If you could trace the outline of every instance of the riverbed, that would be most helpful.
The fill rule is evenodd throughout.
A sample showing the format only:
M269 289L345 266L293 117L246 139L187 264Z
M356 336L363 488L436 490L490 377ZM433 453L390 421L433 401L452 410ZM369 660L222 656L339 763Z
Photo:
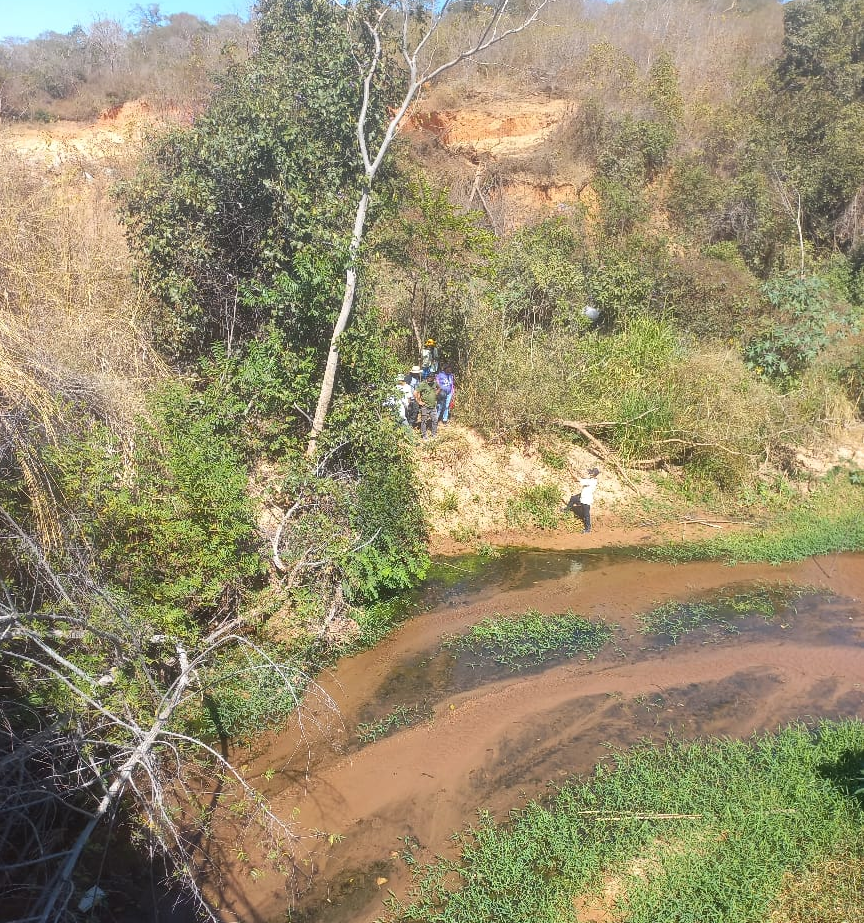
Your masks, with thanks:
M541 552L509 550L475 571L453 560L446 575L406 605L408 619L373 649L344 659L319 679L322 690L302 722L269 742L251 764L256 784L303 835L296 848L310 886L292 904L282 880L265 871L250 848L245 862L230 862L217 890L224 918L256 923L297 920L319 923L369 923L378 917L390 889L401 896L410 883L410 864L447 852L453 832L474 820L480 808L500 818L570 777L588 772L618 749L647 738L725 736L744 737L791 722L864 715L864 555L836 555L783 566L652 563L626 551ZM457 653L445 644L485 618L521 614L530 608L551 615L569 610L611 627L611 640L593 657L554 657L541 663L520 663L472 652ZM662 603L744 599L729 616L681 635L645 632L640 616ZM771 611L746 611L747 594L773 599Z

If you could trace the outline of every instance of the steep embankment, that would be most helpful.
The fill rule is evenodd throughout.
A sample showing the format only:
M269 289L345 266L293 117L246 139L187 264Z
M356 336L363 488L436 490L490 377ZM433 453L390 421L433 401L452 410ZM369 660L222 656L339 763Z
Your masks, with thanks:
M627 471L601 461L591 452L553 434L516 445L484 438L459 423L458 408L449 427L440 427L438 439L417 446L421 484L420 497L431 526L431 546L434 553L457 553L474 548L480 542L559 549L656 541L660 538L691 538L741 526L737 523L692 521L744 517L712 514L669 501L665 486L675 481L676 473ZM581 204L590 208L592 192L575 165L569 165L574 181L544 179L528 169L530 157L543 149L572 114L572 104L566 100L530 97L480 100L459 109L427 104L406 124L406 133L417 151L431 163L443 157L459 164L469 178L468 199L490 211L502 228ZM143 100L105 111L95 123L55 122L43 126L6 124L0 132L0 145L24 157L35 172L71 176L79 189L110 183L118 163L133 161L147 132L155 127L186 122L190 114L176 110L156 110ZM802 490L837 464L864 467L864 424L840 429L831 440L795 453L793 463L803 477ZM536 493L545 489L566 501L579 474L597 463L603 469L595 509L596 528L590 536L581 535L581 524L571 515L539 527L545 515ZM86 196L72 196L73 203L86 202Z
M459 554L485 543L493 545L518 545L557 550L617 545L648 544L666 540L689 540L717 535L720 531L744 529L751 515L734 509L729 512L709 512L693 501L687 501L676 487L678 476L676 471L635 471L604 463L589 451L553 434L523 444L490 441L458 423L450 423L434 440L418 443L419 469L422 482L421 499L430 521L432 553ZM839 429L830 440L797 451L792 460L800 476L798 486L804 497L833 466L864 468L864 422ZM559 520L543 501L557 492L562 504L574 489L576 478L595 464L602 470L594 508L594 529L590 535L581 534L581 523L568 513Z
M551 210L566 210L580 205L591 211L595 206L595 196L588 182L588 166L575 160L563 164L558 157L554 171L546 170L550 144L575 111L572 100L528 95L518 97L478 99L458 108L439 106L433 98L426 102L406 125L405 133L420 158L434 169L438 169L452 186L460 176L466 201L474 207L484 209L495 227L503 231L530 221Z
M189 122L189 113L176 109L154 108L147 100L138 100L105 110L94 123L60 120L43 124L7 123L0 133L0 145L16 152L36 167L55 172L78 165L85 169L96 164L111 169L110 160L115 157L134 157L145 134L157 127Z

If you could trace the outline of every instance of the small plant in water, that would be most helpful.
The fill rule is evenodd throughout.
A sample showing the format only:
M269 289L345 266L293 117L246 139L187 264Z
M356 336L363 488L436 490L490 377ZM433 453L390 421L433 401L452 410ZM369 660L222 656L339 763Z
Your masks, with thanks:
M381 739L399 727L408 727L415 723L421 717L419 706L407 706L399 704L391 712L377 722L363 722L357 725L357 736L361 742L366 743Z
M477 544L475 551L478 557L486 560L490 560L501 557L502 552L497 547L485 542L481 542Z
M713 598L680 602L672 600L638 617L641 633L669 636L673 643L677 643L684 635L697 630L715 630L731 634L737 633L739 628L736 622L751 616L758 616L768 623L791 605L793 601L811 590L805 588L780 587L761 587L750 591L729 594L722 592Z
M491 655L497 663L509 665L515 669L529 665L536 665L557 657L573 657L581 654L592 659L611 638L613 627L603 622L595 622L569 611L555 615L545 615L534 609L530 609L521 616L492 616L471 627L466 634L444 638L444 647L457 651L467 651L481 655Z

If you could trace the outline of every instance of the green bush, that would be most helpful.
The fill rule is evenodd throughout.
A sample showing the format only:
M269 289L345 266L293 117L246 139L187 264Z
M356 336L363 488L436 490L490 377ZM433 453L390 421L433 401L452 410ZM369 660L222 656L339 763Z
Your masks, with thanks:
M817 277L801 278L789 275L774 278L765 284L762 291L768 319L765 329L750 340L744 348L744 358L749 366L787 389L824 349L834 341L847 336L859 327L858 319L848 304L839 303L823 280Z
M494 284L490 295L508 327L515 324L526 330L558 328L571 331L584 329L588 323L582 315L582 309L588 297L581 258L584 244L576 230L561 219L552 219L520 229L499 248L494 261Z
M722 200L722 182L700 160L692 159L680 159L671 167L668 177L665 203L670 215L677 225L696 242L709 240L713 227L713 222Z
M505 511L507 521L511 526L518 527L532 526L543 530L557 527L561 517L562 500L560 490L555 484L539 484L524 489L518 498L508 500Z
M61 489L93 551L96 566L106 584L123 594L132 606L177 629L193 626L198 619L217 610L235 609L242 594L262 572L245 468L211 416L203 415L189 391L176 383L161 390L152 401L150 421L142 424L129 465L123 465L120 444L105 427L95 424L85 438L69 436L52 451L50 460Z

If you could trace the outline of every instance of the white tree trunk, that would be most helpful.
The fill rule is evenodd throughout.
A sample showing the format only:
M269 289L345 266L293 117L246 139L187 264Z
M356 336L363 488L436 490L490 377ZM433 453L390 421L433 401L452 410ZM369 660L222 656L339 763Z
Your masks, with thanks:
M332 399L339 359L338 341L348 324L353 310L357 280L357 259L363 236L370 197L369 185L367 185L362 194L358 204L349 252L349 262L346 272L345 289L341 309L334 327L321 387L307 446L307 456L313 456L316 452L318 438L323 430Z

